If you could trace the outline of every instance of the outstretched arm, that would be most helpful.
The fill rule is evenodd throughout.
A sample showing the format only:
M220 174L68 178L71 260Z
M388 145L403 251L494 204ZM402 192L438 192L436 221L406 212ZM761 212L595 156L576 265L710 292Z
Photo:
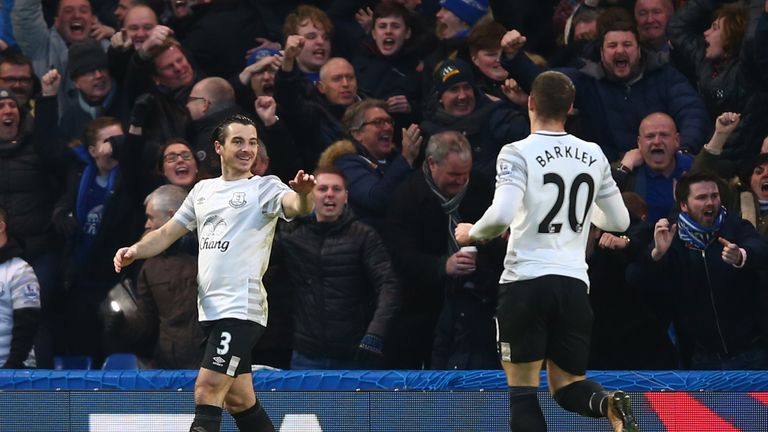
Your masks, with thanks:
M121 248L117 251L113 260L115 271L119 273L123 267L127 266L137 260L142 259L149 258L159 254L184 235L189 232L184 226L172 219L171 219L160 228L150 232L146 235L138 242L131 246Z

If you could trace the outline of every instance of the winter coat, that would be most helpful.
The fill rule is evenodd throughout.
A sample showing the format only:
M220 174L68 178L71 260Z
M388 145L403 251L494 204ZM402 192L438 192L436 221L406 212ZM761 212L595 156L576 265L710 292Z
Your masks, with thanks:
M665 112L673 118L680 134L681 146L695 153L704 145L710 136L712 122L701 99L685 77L666 62L666 56L662 53L653 53L643 50L641 56L641 74L636 80L628 82L615 82L606 77L601 63L587 60L582 68L563 68L555 69L568 75L575 85L576 95L574 106L578 110L584 132L580 138L599 144L609 161L619 160L624 152L636 148L639 125L646 116L655 112ZM517 55L511 60L504 60L504 65L526 91L530 91L532 82L541 70L525 55Z
M0 204L8 213L12 236L21 242L27 259L48 251L54 238L51 221L54 204L59 193L69 158L69 149L56 137L57 105L55 97L37 98L35 126L31 132L31 118L22 113L20 124L20 135L16 140L0 143Z
M347 181L349 196L349 203L353 210L360 220L372 226L381 232L383 228L387 205L394 189L414 170L398 151L393 151L387 159L386 163L379 163L361 144L343 140L335 143L322 153L318 166L323 167L334 166L342 171Z
M746 262L743 268L737 268L723 261L721 255L724 246L715 238L703 250L694 249L685 243L676 234L669 249L657 263L651 259L650 252L654 246L653 242L637 262L631 265L627 272L627 277L630 282L650 290L648 295L657 296L667 303L672 312L681 343L690 347L694 353L732 355L751 348L760 339L765 337L759 326L760 305L758 301L759 278L758 271L765 268L768 261L768 246L759 236L752 225L736 216L728 216L723 223L718 235L744 249L747 254Z
M345 211L337 221L326 223L317 222L313 214L298 220L296 229L283 237L283 246L294 291L294 350L307 355L341 359L352 359L363 336L368 333L387 339L390 325L400 304L400 289L386 249L379 235L370 227L356 220L349 211Z

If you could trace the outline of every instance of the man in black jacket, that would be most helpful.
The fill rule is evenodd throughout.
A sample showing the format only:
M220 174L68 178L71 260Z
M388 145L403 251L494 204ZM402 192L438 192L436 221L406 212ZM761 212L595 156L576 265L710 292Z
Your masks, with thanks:
M291 364L291 369L374 369L380 367L390 325L400 304L400 289L387 252L381 239L374 229L358 221L347 208L347 188L341 172L329 169L315 172L316 185L313 191L316 212L298 220L296 229L284 237L282 242L294 290L294 349Z
M388 355L388 366L394 369L410 369L433 368L484 369L498 367L493 318L496 294L506 243L500 240L479 246L476 254L460 250L452 234L457 223L479 219L484 209L491 204L493 191L486 184L470 176L472 164L472 151L467 140L460 132L449 131L433 135L428 142L423 168L414 172L398 186L387 209L387 240L397 272L403 286L403 310L393 329L392 343Z
M671 308L683 357L683 365L695 369L744 369L761 370L768 367L768 337L760 327L758 316L760 308L758 293L760 286L758 271L765 268L768 261L768 247L749 222L729 215L721 205L719 180L716 176L705 173L694 173L681 177L674 192L681 212L676 224L663 217L655 225L653 246L637 266L628 270L628 278L651 287L664 287L663 296Z

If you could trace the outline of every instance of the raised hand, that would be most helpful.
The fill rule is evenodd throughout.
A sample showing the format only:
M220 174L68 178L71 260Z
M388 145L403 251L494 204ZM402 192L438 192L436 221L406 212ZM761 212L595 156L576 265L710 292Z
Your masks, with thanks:
M386 101L388 107L387 111L390 113L407 113L411 112L411 106L406 96L402 95L390 96Z
M276 110L276 103L273 97L269 96L259 96L256 100L254 105L256 113L258 116L267 127L274 125L277 121Z
M109 26L100 23L98 19L94 18L92 25L91 23L90 35L94 40L108 39L112 37L116 33L115 29Z
M287 38L283 54L283 62L281 66L282 70L286 72L292 71L294 66L295 60L301 51L306 41L304 37L299 35L291 35Z
M733 132L739 124L740 120L740 113L725 112L718 116L715 125L715 132L723 134L729 134Z
M518 84L515 80L510 78L505 80L501 87L501 89L505 96L512 102L520 107L527 108L528 96L529 96Z
M527 40L528 39L516 30L512 30L505 33L501 40L501 48L504 54L509 58L513 58L522 47L523 47Z
M402 131L402 144L401 153L411 167L420 153L421 147L423 140L419 126L415 124L411 124L407 129L403 128Z
M355 14L355 19L357 23L361 26L365 33L370 33L372 28L373 20L373 12L370 7L366 7L358 10Z
M654 239L655 245L651 253L652 258L656 261L660 260L670 247L677 230L677 224L670 224L669 219L663 218L656 223L654 230Z
M294 179L289 181L289 185L294 191L300 195L307 195L312 192L316 182L314 176L310 174L305 174L304 170L299 170L296 175Z
M42 86L41 94L44 96L56 96L60 87L61 81L61 77L57 69L50 69L41 79L41 88Z
M131 38L126 34L128 33L124 30L115 33L111 38L110 43L112 48L122 51L126 51L131 47L133 43Z
M166 26L162 25L156 25L152 30L149 36L143 43L141 47L141 51L144 52L144 58L147 54L153 47L163 45L169 37L173 35L174 31L170 28Z

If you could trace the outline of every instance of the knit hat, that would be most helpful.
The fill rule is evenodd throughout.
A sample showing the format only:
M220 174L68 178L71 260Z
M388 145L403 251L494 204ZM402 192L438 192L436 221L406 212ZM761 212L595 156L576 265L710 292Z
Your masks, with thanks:
M253 52L248 56L247 61L247 65L249 66L257 62L265 57L270 56L278 55L280 51L275 49L269 48L262 48Z
M108 69L108 60L107 55L101 45L96 41L92 39L87 39L71 45L68 51L68 66L70 78L74 79L86 73L101 69Z
M4 88L0 88L0 100L6 99L10 99L17 103L17 107L19 104L18 100L15 94L12 90Z
M470 26L473 26L486 12L488 8L488 0L441 0L440 5L451 12Z
M471 67L465 61L458 59L445 59L438 67L434 75L434 86L438 99L447 89L456 84L462 82L469 82L472 86L474 82L474 77Z

